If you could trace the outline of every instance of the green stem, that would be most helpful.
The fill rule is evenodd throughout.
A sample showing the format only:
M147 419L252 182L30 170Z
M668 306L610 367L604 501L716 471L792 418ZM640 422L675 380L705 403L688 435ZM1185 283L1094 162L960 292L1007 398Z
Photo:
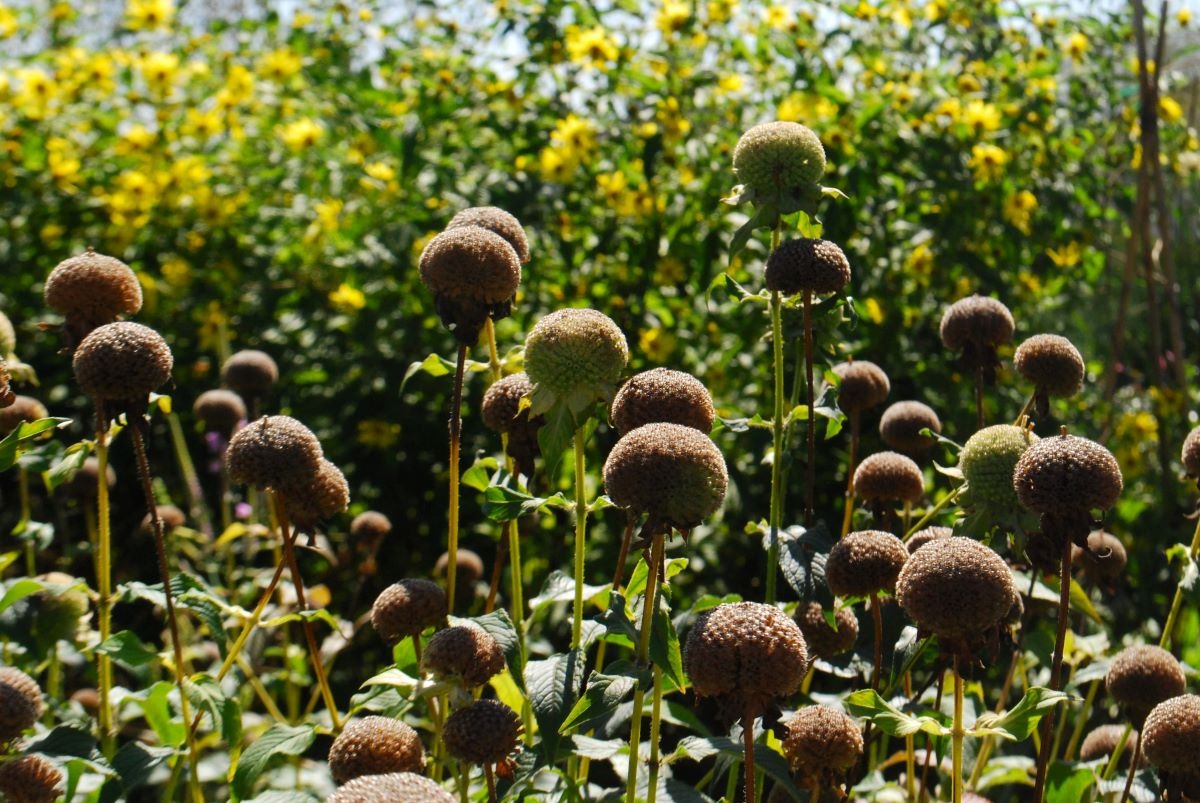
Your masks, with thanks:
M1176 588L1169 614L1161 635L1159 646L1165 649L1170 649L1177 623L1178 617L1181 611L1184 594L1184 587L1180 583ZM1200 517L1198 517L1189 552L1192 561L1196 561L1200 556Z
M574 560L574 602L571 650L578 649L582 643L583 597L586 545L587 502L585 485L586 481L584 457L584 435L581 427L576 427L574 435L575 527Z
M954 718L952 730L952 773L953 803L962 803L963 791L963 744L965 732L963 721L963 684L959 669L959 657L955 656L953 665L954 687Z
M986 765L994 744L993 736L989 735L984 737L980 748L976 755L971 775L968 781L968 788L972 790L976 789L983 769ZM1011 693L1021 655L1020 651L1014 649L1007 674L994 710L997 715L1001 714L1004 710Z
M880 608L881 604L877 593L871 593L870 598L870 604L874 626L874 665L871 686L872 690L878 691L880 683L882 658L882 639L883 633L882 616Z
M770 515L770 528L765 587L765 604L773 604L776 600L776 582L779 553L779 533L782 525L783 499L782 489L784 394L783 342L782 330L781 297L779 291L772 291L770 302L770 311L772 327L774 387L774 405L772 425L773 442Z
M814 513L815 463L815 407L813 367L813 352L814 348L812 326L812 291L806 289L803 294L803 317L806 379L807 385L807 450L805 510L805 527L811 527L813 523Z
M657 666L653 666L652 714L651 719L649 769L647 803L655 803L660 765L659 743L660 735L661 712L663 692L663 675L661 669Z
M207 506L204 501L202 488L177 413L171 412L166 415L172 444L188 495L190 514L199 525L201 532L212 538L213 529Z
M108 465L107 420L101 404L96 403L96 436L95 445L98 469L97 478L97 511L98 539L95 566L97 574L97 589L99 597L97 605L99 636L101 643L107 641L111 634L111 527L107 478ZM99 704L98 717L102 749L105 756L111 760L115 754L115 734L113 730L113 714L111 706L112 673L111 660L107 654L97 652L97 669L100 700Z
M860 412L856 410L850 413L850 423L851 435L849 453L849 463L845 496L845 507L841 532L843 538L849 533L851 526L854 506L855 494L853 480L857 465L857 453L860 436Z
M1022 426L1022 421L1027 415L1034 403L1036 398L1036 389L1026 401L1013 424L1016 426Z
M1077 757L1076 753L1082 736L1100 687L1100 680L1094 680L1089 685L1082 709L1076 720L1072 733L1062 757L1066 760L1075 760Z
M1111 779L1122 757L1123 753L1133 729L1132 723L1127 723L1124 728L1104 768L1101 776L1102 780L1107 780Z
M447 598L449 612L453 615L456 599L456 582L459 527L459 478L462 397L466 357L468 349L467 345L460 345L457 354L456 370L452 394L449 430L449 496L448 529Z
M657 606L657 588L660 569L663 559L665 537L661 532L653 536L642 611L641 626L637 651L637 660L639 668L649 663L649 646L654 612ZM634 692L634 701L632 713L629 746L629 759L625 803L635 803L640 746L640 733L645 691L640 682ZM652 721L652 735L654 725Z
M1130 798L1133 782L1138 770L1142 751L1139 749L1132 752L1130 767L1127 778L1120 801L1120 803L1126 803Z
M1058 616L1058 626L1051 670L1050 688L1053 692L1061 689L1061 674L1069 608L1071 552L1072 544L1070 538L1064 538L1063 551L1060 562L1060 596ZM1034 798L1035 803L1043 803L1045 795L1045 785L1054 731L1055 708L1051 707L1041 722L1042 733L1035 781Z
M959 485L925 514L914 524L906 530L902 540L906 541L915 533L925 526L935 516L958 498L964 486Z
M916 797L915 741L912 733L905 735L906 796L907 803L915 803ZM913 696L913 690L911 678L911 673L905 672L904 677L904 690L906 698L911 700Z

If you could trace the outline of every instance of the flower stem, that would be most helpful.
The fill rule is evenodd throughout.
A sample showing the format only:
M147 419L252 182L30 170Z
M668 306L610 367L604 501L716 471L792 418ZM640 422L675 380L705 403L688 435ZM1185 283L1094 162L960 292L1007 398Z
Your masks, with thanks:
M954 718L952 730L952 758L953 774L952 779L953 803L962 803L963 791L963 744L965 732L963 721L963 684L959 669L959 660L956 654L953 664L954 692Z
M449 430L449 495L448 528L447 599L450 614L453 614L456 600L456 579L459 526L459 472L461 429L461 411L465 366L468 348L466 345L459 345L451 404Z
M772 330L774 387L774 407L772 421L773 439L769 542L765 586L765 604L774 604L776 597L777 566L779 555L779 534L782 523L783 496L782 488L784 395L783 339L782 332L781 297L779 291L772 291L770 302Z
M860 436L860 412L856 410L850 414L850 423L851 435L849 453L849 462L845 495L845 507L841 533L841 537L845 537L849 532L851 527L855 496L853 481L854 474L857 466L857 453Z
M637 662L639 667L649 664L649 649L654 612L657 606L657 588L660 569L662 564L665 538L661 532L653 536L644 597L637 653ZM637 775L639 755L641 722L645 691L640 682L635 690L629 744L630 749L625 803L634 803L636 799ZM657 719L652 712L652 739L655 735L655 725L653 720Z
M981 363L975 366L974 377L974 385L977 426L975 430L981 430L984 426L983 391L983 367Z
M756 800L756 765L754 753L755 742L754 729L755 717L748 712L742 717L744 751L745 783L745 800L750 803Z
M657 666L653 666L653 673L652 712L651 720L649 770L647 797L647 803L655 803L660 765L660 753L659 748L661 713L663 690L663 677L662 670Z
M488 793L488 797L489 803L496 803L497 799L496 784L493 766L489 763L484 763L484 769L485 777Z
M1058 616L1058 626L1051 670L1050 689L1057 692L1060 688L1065 640L1069 611L1071 548L1072 544L1070 538L1063 538L1064 543L1060 566L1060 596ZM1055 708L1052 707L1044 717L1041 726L1042 735L1035 781L1034 799L1035 803L1043 803L1045 794L1045 786L1051 747L1054 731Z
M576 427L574 434L575 508L574 581L574 602L571 649L578 649L582 643L583 599L583 588L584 584L587 511L585 466L584 459L584 435L581 427Z
M97 610L99 637L102 644L111 636L111 527L107 478L108 466L107 419L101 404L96 402L96 432L95 447L97 459L97 549L95 562L98 595ZM111 760L115 753L115 734L113 730L113 713L111 705L112 671L110 657L105 653L97 652L97 669L99 692L98 722L103 754Z
M871 687L875 691L879 691L881 673L882 655L882 639L883 633L882 616L880 607L881 603L877 593L871 593L870 598L870 604L874 625L874 664Z
M815 462L815 409L813 364L812 293L810 289L803 292L803 316L808 415L807 422L807 454L805 510L805 527L811 527L813 523L814 510Z
M190 515L199 523L201 532L210 537L214 534L208 509L204 502L203 492L178 416L175 412L170 412L166 416L172 444L188 495Z
M1184 586L1180 583L1176 588L1169 614L1161 635L1159 646L1165 649L1169 649L1173 639L1178 617L1182 608L1184 593ZM1189 552L1192 561L1196 561L1200 554L1200 517L1198 517Z
M1139 761L1141 754L1141 750L1137 749L1132 752L1129 771L1122 795L1120 799L1120 803L1126 803L1130 798L1133 782L1139 767Z

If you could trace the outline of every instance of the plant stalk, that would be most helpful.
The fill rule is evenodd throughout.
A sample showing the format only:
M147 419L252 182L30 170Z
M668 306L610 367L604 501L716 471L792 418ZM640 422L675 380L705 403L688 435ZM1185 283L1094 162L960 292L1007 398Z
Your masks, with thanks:
M962 803L963 791L963 744L965 732L963 721L963 684L959 669L959 660L956 654L953 664L954 688L954 718L952 730L952 755L953 775L952 779L953 803Z
M874 626L874 665L872 674L871 689L877 692L880 685L882 656L882 645L883 629L879 595L873 592L870 596L870 604Z
M165 415L168 425L172 444L189 499L189 512L199 525L202 533L211 538L213 534L213 529L207 506L205 505L201 484L190 453L178 415L173 411Z
M492 764L485 762L484 767L485 778L487 787L489 803L496 803L497 799L496 785L495 776Z
M465 344L458 347L456 367L451 404L449 430L449 494L448 527L447 597L449 612L453 614L456 601L456 582L459 527L459 475L461 428L461 411L465 366L468 348Z
M578 649L582 643L583 601L584 574L585 570L587 509L585 464L584 457L584 435L581 427L576 427L574 434L575 508L574 579L574 602L571 649Z
M657 604L657 589L665 542L665 534L659 533L653 536L644 597L637 653L637 662L640 667L649 663L649 649L653 617ZM625 802L632 803L636 802L637 775L639 756L641 722L645 691L640 683L635 690L629 743L630 749ZM654 731L654 724L652 720L652 735Z
M1064 544L1060 567L1060 594L1057 632L1051 672L1050 687L1052 691L1060 691L1064 647L1069 611L1071 548L1072 544L1070 538L1064 538ZM1041 726L1041 741L1035 781L1034 799L1035 803L1043 803L1045 796L1045 787L1054 729L1055 710L1053 706L1044 717Z
M980 364L975 366L974 377L974 386L976 413L976 431L983 429L985 420L984 415L983 390L983 366Z
M1169 613L1160 638L1159 646L1170 651L1178 618L1181 611L1184 594L1184 587L1179 583L1176 588ZM1189 554L1192 561L1196 561L1200 555L1200 517L1197 517L1197 523L1189 549Z
M1120 799L1120 803L1126 803L1130 798L1133 782L1139 768L1139 761L1141 753L1140 749L1132 751L1130 767L1122 795Z
M755 743L754 728L755 717L748 712L743 715L742 722L743 732L745 780L745 797L746 803L753 803L756 799L756 764L754 752Z
M812 291L806 289L803 293L803 316L806 378L807 386L807 448L805 522L806 528L812 526L814 517L815 457L815 407L813 366Z
M97 547L95 563L98 595L97 612L100 643L104 643L111 635L112 594L111 589L111 528L108 484L107 479L108 463L107 420L101 402L96 402L96 433L95 446L98 466L97 483ZM112 676L111 658L107 654L97 652L97 668L99 695L98 723L103 754L111 761L116 751L111 702Z
M657 666L653 666L652 714L651 721L649 769L647 803L655 803L660 765L660 753L659 749L661 714L663 691L663 677L662 670Z
M850 414L850 425L851 435L849 453L849 463L845 496L845 508L841 532L843 538L849 533L851 526L854 506L855 494L853 480L857 465L857 453L859 444L861 423L859 410L856 410Z
M779 291L771 291L770 310L772 326L774 386L774 407L772 421L773 443L769 536L765 588L765 604L773 604L776 600L777 568L779 557L779 534L782 526L783 510L782 476L783 454L784 382L781 299Z

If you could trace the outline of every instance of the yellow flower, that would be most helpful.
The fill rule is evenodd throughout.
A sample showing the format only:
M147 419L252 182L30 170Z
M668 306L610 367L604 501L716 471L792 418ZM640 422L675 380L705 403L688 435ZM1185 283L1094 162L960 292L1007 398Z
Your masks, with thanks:
M11 9L4 5L0 4L0 39L11 37L19 30L19 24L17 18Z
M1076 31L1069 36L1064 47L1064 52L1072 59L1078 61L1082 59L1087 51L1089 43L1086 35L1081 32Z
M344 205L341 200L330 199L325 201L314 204L314 210L316 214L316 221L322 230L328 233L336 232L339 227L339 218Z
M948 0L931 0L925 8L925 15L927 20L931 22L936 22L945 16L948 4Z
M794 93L784 98L777 108L777 119L789 122L801 122L816 124L830 120L838 114L838 105L822 95Z
M48 223L42 227L39 233L40 238L45 245L52 246L58 245L61 240L66 233L66 228L60 224L54 223Z
M680 258L673 256L666 256L660 259L656 267L655 283L660 286L674 285L683 282L686 277L686 266Z
M179 73L180 67L179 56L170 53L156 52L147 55L140 60L139 68L143 78L153 93L163 95L169 94Z
M33 119L41 119L45 117L48 106L58 94L59 88L53 78L41 69L17 69L16 76L21 85L13 100L14 104L21 113Z
M120 155L126 156L147 151L153 144L158 135L141 124L135 124L126 129L117 143L115 150Z
M975 76L970 73L962 73L957 77L956 81L959 91L967 94L977 92L983 88L980 82Z
M325 129L320 123L309 118L303 118L284 125L280 132L280 137L288 148L294 152L301 152L311 148L323 140Z
M655 21L657 26L665 36L669 36L681 30L687 22L691 15L690 4L681 0L664 0L663 5L656 14Z
M868 320L877 325L882 323L885 318L884 308L876 298L867 298L864 302L864 307L863 314Z
M639 345L641 353L651 362L660 364L666 361L676 349L677 341L675 335L658 327L644 330L639 334Z
M994 131L1000 127L1001 121L1000 113L995 105L976 99L970 101L962 111L961 121L973 129L977 136L987 132Z
M286 80L299 72L302 67L302 59L299 55L288 49L279 49L266 54L260 60L258 64L258 71L265 77L270 80L281 82Z
M572 62L591 68L603 69L608 63L617 60L619 53L618 45L603 27L597 26L586 29L573 25L566 29L566 44L568 55Z
M719 93L726 94L736 92L744 87L744 79L739 75L730 73L722 75L718 78L717 89Z
M1062 268L1075 266L1080 261L1081 255L1081 248L1078 242L1073 241L1059 249L1051 248L1046 250L1046 254L1056 266Z
M1173 98L1166 96L1161 96L1159 102L1159 109L1160 117L1164 120L1171 123L1178 122L1183 119L1183 111L1181 105Z
M1009 159L1008 153L998 146L987 143L981 143L973 146L968 164L973 170L976 181L983 182L996 180L1002 175L1004 167Z
M771 5L764 11L765 21L768 27L778 30L789 30L795 25L793 13L789 8L783 5Z
M163 262L160 269L164 280L170 285L178 288L185 286L191 281L191 267L187 261L178 257L170 257Z
M71 144L67 139L54 137L47 142L47 165L50 173L59 188L66 191L70 191L74 189L80 177L82 163L73 152Z
M1027 190L1022 190L1008 196L1004 201L1003 214L1006 220L1023 233L1028 235L1030 231L1029 225L1032 214L1038 206L1037 198L1033 193Z
M235 64L230 67L223 87L217 94L217 105L223 108L229 108L245 102L252 97L254 89L254 78L251 72L241 64Z
M182 134L204 140L221 133L223 129L221 114L214 110L189 109L186 113L184 122L181 128Z
M382 188L392 191L398 190L399 186L395 180L397 175L395 169L388 163L381 161L375 161L365 164L363 170L366 175L360 179L360 185L365 189L378 189Z
M173 0L130 0L126 10L126 20L128 27L134 30L155 30L169 27L174 17L176 9Z
M1192 13L1190 9L1186 8L1181 8L1176 15L1177 22L1182 27L1186 27L1189 25L1192 18Z
M962 115L962 109L961 102L956 98L946 98L939 103L933 110L933 115L939 118L949 118L944 121L947 124L952 125L958 121Z
M905 270L915 274L919 277L928 277L932 270L934 263L934 255L926 242L920 242L909 253L905 260Z
M357 442L363 446L385 450L392 448L398 442L401 432L401 425L379 419L366 419L358 422L357 427Z
M334 307L343 313L353 313L365 308L365 294L360 290L344 282L335 290L329 293L328 299Z

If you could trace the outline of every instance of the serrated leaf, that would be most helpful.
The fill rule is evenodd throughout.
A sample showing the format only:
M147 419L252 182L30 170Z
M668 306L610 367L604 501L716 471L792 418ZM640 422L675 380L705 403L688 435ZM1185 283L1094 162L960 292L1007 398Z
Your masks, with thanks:
M538 595L528 602L531 612L535 614L549 604L574 601L574 579L558 569L550 573ZM608 585L595 586L584 584L583 593L584 601L589 602L600 594L608 591Z
M139 639L137 635L129 631L119 631L93 648L95 652L107 655L115 661L130 667L142 666L158 658L158 653Z
M151 746L132 740L122 745L114 756L112 766L118 775L121 787L127 793L145 784L153 773L154 769L165 762L174 754L175 750L169 747Z
M1043 687L1031 687L1014 708L1000 715L991 712L983 713L968 730L968 734L974 736L994 735L1014 741L1022 741L1030 736L1040 720L1047 712L1053 706L1071 699L1069 695Z
M66 756L84 758L91 760L104 759L98 754L95 737L87 730L69 725L60 725L25 747L25 753L39 753L52 756Z
M778 563L785 579L802 601L811 599L819 585L824 583L825 560L834 543L833 539L823 525L819 524L807 529L799 525L790 526L779 533L779 553Z
M537 497L504 485L490 485L484 489L483 512L493 521L506 522L534 512L545 506L561 508L574 507L561 492L551 497Z
M904 737L922 731L937 736L948 736L951 730L930 716L915 716L904 713L887 702L875 690L865 689L850 694L845 701L846 708L852 715L871 721L888 735Z
M284 724L275 724L245 749L237 763L232 780L233 793L239 798L245 798L251 791L255 783L274 759L285 756L297 756L303 754L315 740L316 732L312 725L291 726Z
M504 653L509 671L519 688L524 692L524 657L520 638L507 611L500 609L492 613L469 620L494 637Z
M571 740L573 745L573 753L579 756L599 761L607 760L617 755L624 750L628 750L628 744L623 739L601 740L582 735L574 735Z
M565 735L581 727L585 729L609 715L622 703L629 699L638 683L633 676L602 674L594 672L590 676L585 694L576 703L560 727L560 733Z
M158 681L150 687L140 699L136 698L148 723L163 744L172 747L179 747L185 740L185 730L183 724L175 719L167 699L174 689L174 684L166 681Z
M209 714L213 724L213 730L220 733L225 743L232 746L240 745L242 738L242 719L240 706L235 698L226 697L216 679L206 675L201 675L184 685L189 699L199 710Z
M556 760L562 740L560 729L573 709L578 698L578 693L584 677L586 658L580 650L571 650L564 654L556 654L544 660L531 661L526 665L525 683L539 730L541 751L546 762L553 764Z
M622 593L613 591L609 598L609 606L606 612L597 619L604 627L608 635L617 635L625 638L631 646L637 643L638 635L637 630L630 618L627 611L627 601Z
M658 595L659 608L654 612L649 647L650 660L663 671L666 678L677 688L684 688L685 682L678 634L669 615L669 610L663 610L663 595Z

